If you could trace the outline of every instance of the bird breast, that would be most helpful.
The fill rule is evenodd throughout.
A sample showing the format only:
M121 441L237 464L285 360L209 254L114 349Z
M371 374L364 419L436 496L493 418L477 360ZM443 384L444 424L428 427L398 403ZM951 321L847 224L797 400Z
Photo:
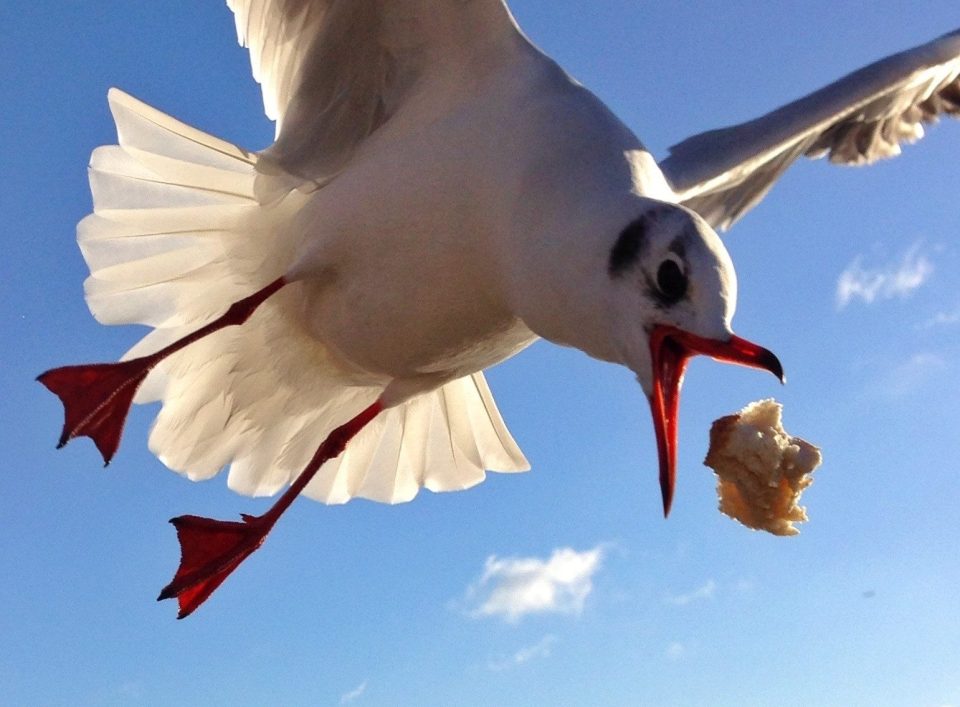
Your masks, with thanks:
M583 221L583 194L620 195L637 190L637 171L628 156L642 152L642 144L594 97L546 60L531 60L528 70L482 88L449 106L434 95L411 101L361 146L345 170L313 195L292 226L302 244L295 270L309 272L305 316L310 332L355 368L395 378L442 372L460 375L492 365L517 352L537 338L520 315L524 293L555 290L550 273L561 279L580 266L566 262L593 251L590 243L603 234L556 232ZM569 245L554 263L542 263L543 242ZM551 205L548 219L530 215L531 203ZM539 282L519 284L528 275Z
M510 191L511 167L508 154L499 160L495 178L486 166L498 160L489 153L498 149L494 137L458 124L455 115L427 130L387 140L360 152L347 170L312 196L292 225L302 243L297 269L308 271L304 317L310 332L353 367L395 378L447 371L453 376L480 370L509 356L536 338L514 317L501 283L503 251L497 245L502 242L517 193Z

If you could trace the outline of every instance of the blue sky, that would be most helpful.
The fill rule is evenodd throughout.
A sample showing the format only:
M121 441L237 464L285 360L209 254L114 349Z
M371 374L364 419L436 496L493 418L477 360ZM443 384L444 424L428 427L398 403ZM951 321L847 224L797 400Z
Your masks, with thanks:
M725 238L741 279L737 331L777 351L789 376L786 388L759 373L697 360L688 375L682 407L678 490L670 520L661 517L654 441L645 399L626 371L541 343L488 375L504 417L535 468L524 476L495 476L466 493L421 496L392 508L361 501L334 508L298 501L264 546L193 617L178 623L174 605L152 601L175 570L179 551L168 518L188 512L224 518L265 509L268 501L234 496L221 478L195 485L164 469L145 449L153 409L135 409L119 455L106 471L88 440L54 451L62 409L32 378L50 366L118 358L143 332L96 325L82 301L83 263L74 241L74 225L90 208L85 169L90 150L115 140L104 94L114 84L202 129L255 149L273 136L227 9L218 2L60 3L40 1L0 6L0 62L6 75L0 133L5 257L0 261L2 341L0 560L0 703L40 705L433 705L960 705L960 586L957 443L960 426L960 206L960 124L942 124L899 159L863 170L801 163ZM960 27L957 2L654 3L515 0L511 7L529 35L609 104L657 155L689 134L756 116L870 61ZM784 403L787 428L822 447L825 461L805 499L811 519L793 539L750 532L717 512L712 474L702 466L710 420L772 394Z

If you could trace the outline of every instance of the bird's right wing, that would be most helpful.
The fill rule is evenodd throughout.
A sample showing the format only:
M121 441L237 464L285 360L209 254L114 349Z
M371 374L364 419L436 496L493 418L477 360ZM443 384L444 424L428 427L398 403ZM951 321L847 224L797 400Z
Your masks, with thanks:
M312 179L335 172L366 137L391 117L427 73L443 71L453 75L446 85L468 94L472 85L519 46L521 35L503 0L226 0L235 17L240 44L249 48L254 78L262 85L266 115L276 121L277 141L267 157L285 171Z
M234 12L239 44L249 48L253 77L262 87L265 114L276 122L278 135L281 128L283 115L295 90L304 60L311 50L310 38L319 34L335 0L227 0L227 5Z
M960 31L955 31L931 42L884 59L859 70L815 92L750 122L693 136L670 148L670 154L660 165L682 203L696 211L715 227L726 229L763 198L783 172L800 156L817 157L828 155L832 163L863 165L899 154L901 141L911 142L923 136L922 124L936 121L940 115L960 115Z

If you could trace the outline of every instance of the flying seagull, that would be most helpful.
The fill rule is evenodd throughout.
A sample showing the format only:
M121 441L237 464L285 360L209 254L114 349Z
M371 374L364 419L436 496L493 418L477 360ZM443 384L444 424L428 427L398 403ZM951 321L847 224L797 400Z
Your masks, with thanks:
M251 496L284 493L266 514L229 522L187 515L173 519L181 545L181 565L159 598L178 598L181 619L195 610L262 541L300 492L329 504L360 497L391 503L409 500L424 486L435 491L466 489L482 481L486 470L521 471L529 467L498 413L482 372L542 338L630 368L651 403L664 511L669 512L674 490L679 392L689 357L699 354L784 375L773 353L731 333L737 289L733 265L714 228L726 229L762 198L783 171L801 155L857 164L895 155L942 114L960 114L960 31L883 60L753 121L686 139L659 163L604 105L525 38L502 0L227 0L277 131L273 145L255 153L196 130L113 88L108 96L120 144L95 149L89 169L95 210L78 225L78 241L91 272L85 288L89 308L102 324L146 324L154 329L118 362L57 368L38 377L66 407L60 446L77 436L89 436L108 464L115 453L131 402L163 402L148 443L163 463L195 480L209 478L229 464L229 487Z

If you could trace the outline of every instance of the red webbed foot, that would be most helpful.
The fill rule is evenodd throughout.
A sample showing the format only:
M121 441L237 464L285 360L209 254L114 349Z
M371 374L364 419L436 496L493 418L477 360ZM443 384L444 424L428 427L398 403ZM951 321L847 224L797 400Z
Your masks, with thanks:
M247 557L259 548L275 523L306 486L325 462L339 455L354 436L384 409L379 399L347 422L331 432L293 483L263 516L242 515L242 521L224 521L191 515L181 516L170 520L176 528L181 548L181 562L173 579L161 592L157 601L176 597L179 605L178 619L185 618L201 605Z
M225 327L243 324L263 302L288 283L282 276L251 295L232 304L225 313L213 321L151 355L116 363L109 363L69 366L48 370L36 379L60 398L65 408L65 421L58 449L77 436L90 436L108 465L117 450L125 421L136 391L151 370L164 359L200 339Z
M192 515L176 517L170 521L176 528L181 548L181 561L174 578L160 593L158 601L176 597L179 605L178 619L185 618L204 602L221 583L238 567L240 563L260 547L273 525L273 521L262 517L243 515L241 522L216 520Z
M91 438L104 459L105 465L109 464L118 447L123 428L134 394L150 370L150 359L142 358L116 363L69 366L48 370L36 379L61 399L65 410L65 421L57 448L62 447L74 437L86 436Z

